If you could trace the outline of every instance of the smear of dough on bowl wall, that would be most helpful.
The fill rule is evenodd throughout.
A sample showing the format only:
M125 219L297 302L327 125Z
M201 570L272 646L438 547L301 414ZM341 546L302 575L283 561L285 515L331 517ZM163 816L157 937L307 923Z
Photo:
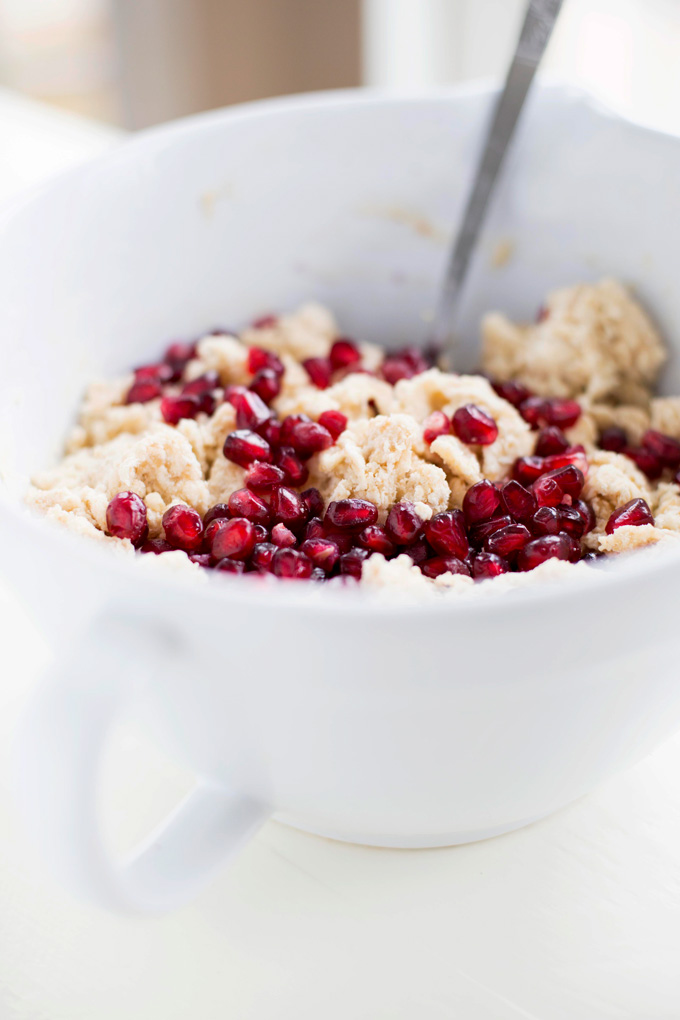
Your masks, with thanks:
M482 320L482 375L461 375L438 368L435 359L413 347L391 352L344 336L329 310L311 302L291 314L261 317L237 334L215 331L196 340L172 344L157 363L138 367L122 378L91 383L59 464L33 477L26 501L49 518L126 556L142 553L138 561L202 576L207 571L254 575L262 583L302 579L425 598L489 594L577 574L597 576L600 559L645 547L663 548L680 539L680 398L653 395L666 348L648 315L620 282L607 279L553 291L530 324L518 324L493 311Z

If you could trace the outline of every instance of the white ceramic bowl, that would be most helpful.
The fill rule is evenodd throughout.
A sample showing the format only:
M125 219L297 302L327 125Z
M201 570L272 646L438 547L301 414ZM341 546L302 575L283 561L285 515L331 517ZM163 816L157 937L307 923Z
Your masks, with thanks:
M3 328L0 415L2 569L23 594L63 656L33 708L20 748L23 800L39 839L63 875L97 901L124 907L167 907L189 893L271 813L297 826L339 838L386 846L431 846L477 839L520 826L580 796L603 777L631 763L674 728L680 718L677 610L680 562L633 557L608 572L599 584L577 583L469 604L396 608L293 583L262 592L243 579L218 578L199 586L142 569L25 513L14 480L55 458L87 381L153 357L166 340L315 298L330 304L348 333L389 344L418 341L442 272L446 239L456 222L491 93L470 88L416 100L347 92L266 102L204 116L140 136L104 158L55 180L3 214L0 231L0 319ZM567 90L551 88L536 91L506 169L470 283L465 314L469 338L483 310L493 307L530 317L548 288L611 273L634 283L672 342L680 325L680 237L675 220L680 143L614 118ZM158 837L125 868L110 862L98 834L94 780L102 746L117 709L131 700L155 722L160 739L196 771L198 788ZM514 256L502 271L489 270L489 249L503 237L514 241ZM667 388L680 392L676 362L666 376Z

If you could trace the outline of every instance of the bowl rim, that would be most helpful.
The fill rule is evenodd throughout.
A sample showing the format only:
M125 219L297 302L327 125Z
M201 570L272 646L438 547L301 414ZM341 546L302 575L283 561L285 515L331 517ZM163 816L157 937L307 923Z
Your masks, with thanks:
M370 613L371 618L446 617L451 621L482 616L489 627L499 618L512 618L548 604L566 612L585 600L600 603L616 588L630 590L642 581L662 583L666 576L676 576L680 567L680 540L675 549L670 544L662 556L643 549L633 555L621 554L596 569L597 581L592 576L594 568L585 567L568 575L486 597L456 596L400 600L375 591L338 586L281 583L271 578L265 585L260 578L205 575L198 567L195 575L169 570L141 570L134 556L113 554L111 549L77 534L29 509L20 499L9 495L0 474L0 517L6 518L2 532L18 528L29 544L33 538L57 548L65 557L76 558L94 571L103 571L123 582L132 580L149 592L160 589L167 594L232 603L235 597L240 604L325 615L330 613L357 618ZM485 79L420 92L369 88L339 89L258 100L187 117L141 131L123 140L112 149L29 188L5 204L0 211L0 230L25 209L61 187L135 161L171 141L237 122L293 113L411 105L445 105L476 98L490 98L500 90L497 82ZM638 123L613 110L583 90L554 79L541 78L536 88L543 94L554 94L567 105L579 106L605 121L618 121L634 134L665 139L680 146L680 136Z

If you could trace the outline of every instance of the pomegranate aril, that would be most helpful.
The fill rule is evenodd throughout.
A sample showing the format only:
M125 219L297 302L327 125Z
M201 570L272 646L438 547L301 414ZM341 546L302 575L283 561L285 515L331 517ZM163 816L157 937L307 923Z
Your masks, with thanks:
M420 565L427 560L433 557L434 551L424 537L420 537L415 542L408 546L398 550L399 553L407 555L416 565Z
M577 499L572 501L572 508L578 511L583 521L584 526L583 535L593 530L596 524L596 517L594 511L590 505L582 499Z
M329 359L322 357L316 357L305 359L302 363L313 385L319 389L326 389L330 385L333 369Z
M162 520L166 540L174 547L189 552L198 551L203 541L204 525L200 514L194 509L184 505L178 504L169 508L164 514Z
M420 564L420 569L425 576L432 579L440 576L445 573L460 574L466 576L471 576L471 571L469 565L459 558L454 556L438 556L427 560Z
M503 515L493 519L475 524L470 527L468 534L472 543L477 546L482 546L488 537L496 531L513 524L513 519L508 515Z
M472 576L477 580L481 580L496 577L509 571L509 564L502 557L490 552L482 551L477 554L474 558L472 566Z
M281 548L292 547L297 544L297 539L291 530L282 523L277 523L272 529L271 535L272 541L276 546Z
M513 381L497 382L491 383L494 390L499 396L517 408L527 400L532 394L525 386L518 382Z
M165 539L156 538L144 542L139 551L143 553L152 553L157 555L165 552L174 551L174 547L164 540Z
M348 530L335 529L328 525L324 524L323 533L323 537L329 538L336 543L341 554L349 552L355 545L355 533ZM311 537L306 535L305 537Z
M253 568L261 572L268 572L271 568L272 560L277 547L274 543L265 541L256 544L253 549L251 556L250 563Z
M304 534L305 540L323 537L326 537L326 531L322 520L318 517L313 517L307 523Z
M474 404L468 404L456 409L452 421L454 433L461 442L472 445L490 445L498 438L498 428L496 422L486 411Z
M572 545L568 536L563 534L547 535L533 539L525 545L518 555L517 565L520 571L528 571L533 569L550 558L556 558L562 560L570 560L572 553Z
M228 572L237 574L241 574L245 572L246 565L244 561L239 559L223 558L215 564L214 569L223 572Z
M628 444L628 436L624 429L617 426L611 426L603 430L600 435L598 442L600 447L604 450L611 452L621 453Z
M554 471L572 465L580 471L584 478L587 476L589 467L588 463L588 459L583 446L579 445L571 446L563 453L549 456L544 459L544 472Z
M268 527L262 524L254 523L255 538L255 542L258 543L266 541L270 538Z
M448 417L441 411L434 411L423 421L423 438L426 443L431 444L434 440L440 436L449 434L451 430L451 423Z
M562 453L569 448L569 442L561 429L555 426L549 426L541 430L538 436L535 449L535 455L545 457Z
M581 538L585 530L585 522L582 515L575 507L563 505L559 505L557 508L560 526L560 530L577 539Z
M633 461L636 465L646 476L650 480L655 480L659 478L663 471L663 464L655 454L650 450L644 447L640 447L636 448L626 447L622 452Z
M386 557L393 555L395 551L395 546L389 538L384 528L376 523L368 526L361 531L358 537L362 546L372 552L377 552L382 554Z
M534 535L539 536L550 534L558 534L561 529L561 524L559 512L557 507L549 506L542 506L536 512L529 523L530 529Z
M333 528L342 529L362 529L377 522L378 514L377 507L369 501L359 498L350 498L331 502L327 508L323 524L330 524Z
M198 397L198 411L203 413L210 417L213 413L215 409L217 401L214 395L210 393L205 393Z
M307 555L314 565L320 567L326 572L330 572L335 566L339 558L340 554L337 544L329 538L317 538L313 539L306 539L300 547L301 552Z
M279 395L281 388L280 376L272 369L265 368L258 371L253 378L250 385L250 389L255 393L267 404L268 404Z
M648 429L644 434L642 438L641 445L652 453L665 466L673 468L680 466L680 442L667 435L652 429Z
M314 517L321 517L324 511L324 501L318 489L311 487L302 492L301 495L307 506L310 515Z
M345 338L338 338L331 346L329 354L329 359L333 370L339 369L358 364L361 359L361 354L356 344L352 340Z
M147 508L140 496L130 491L123 491L114 496L107 506L106 514L107 530L111 536L121 539L128 539L133 545L138 546L145 542L148 535Z
M269 521L270 513L267 503L248 488L242 488L231 493L228 500L229 509L233 517L244 517L255 523L265 524Z
M203 517L203 525L205 530L215 519L229 518L231 515L228 505L224 503L217 503L207 511Z
M226 438L223 451L226 458L242 467L247 467L255 461L272 462L272 453L269 444L264 438L252 431L243 429L232 432Z
M319 417L318 423L329 431L335 443L341 433L345 431L348 421L347 417L342 412L332 409L323 412Z
M415 375L420 374L425 371L430 367L430 363L418 347L408 346L400 349L396 352L401 359L411 366Z
M312 561L303 553L299 550L288 548L279 548L274 554L272 561L272 571L278 578L293 579L306 579L311 576L313 567Z
M209 553L189 553L188 559L204 568L210 568L212 565L212 559Z
M272 518L275 522L284 524L294 530L303 526L309 517L309 511L307 505L301 495L295 491L285 486L279 486L272 491L270 502L270 507Z
M340 574L360 579L364 561L371 553L367 550L359 547L355 547L340 557Z
M402 501L393 505L388 513L385 525L385 529L389 538L398 545L409 545L416 541L420 534L424 523L412 503L407 501Z
M416 373L413 367L409 361L397 355L392 355L385 358L381 366L380 370L383 377L389 384L394 385L402 379L411 379Z
M568 559L572 562L577 562L581 559L582 553L580 540L577 538L565 532L563 535L568 545Z
M307 481L309 474L308 469L292 447L284 446L279 449L276 453L275 458L277 466L284 472L284 479L288 484L296 486L302 485Z
M488 537L485 543L485 550L503 557L508 557L522 549L532 538L531 533L524 524L512 524L504 528L498 530Z
M505 509L509 515L518 521L525 521L533 516L538 507L536 495L516 480L510 479L501 486L501 498Z
M617 529L623 526L638 526L654 524L654 518L649 506L645 500L640 498L635 498L613 511L609 518L605 528L606 534L611 534Z
M285 370L282 361L275 353L259 347L251 347L249 350L247 363L248 371L253 374L265 369L273 371L278 376L283 375Z
M125 401L126 404L139 403L145 403L157 398L162 395L162 388L160 382L150 380L148 381L140 381L133 383L127 393Z
M294 415L284 418L281 427L281 440L285 445L289 445L298 453L304 457L323 450L333 445L333 438L328 430L317 422L313 422L306 415Z
M180 368L183 370L188 361L194 358L197 352L197 347L196 343L178 341L170 344L167 348L164 355L164 360L167 364L176 369Z
M500 495L494 484L488 480L484 479L470 487L465 494L462 507L465 518L468 524L474 524L491 518L498 511L500 504Z
M255 431L271 417L271 411L262 399L255 393L249 390L241 391L232 391L227 399L233 405L236 411L236 423L238 429L249 429Z
M425 537L435 552L447 556L454 556L464 560L469 551L469 545L465 527L465 520L462 510L453 510L437 514L424 524L423 529Z
M276 327L278 323L278 317L272 314L265 314L253 320L251 324L252 328L257 329L267 329Z
M583 474L577 466L570 464L549 472L542 477L536 484L539 484L547 480L554 480L564 494L574 498L579 498L585 482Z
M192 395L200 397L221 386L218 374L214 371L209 371L204 374L186 383L182 389L182 395Z
M259 435L269 443L270 447L274 448L280 445L281 441L281 423L273 416L262 424L258 430Z
M529 485L538 479L546 469L544 459L536 456L525 456L517 459L513 466L513 478L524 485Z
M563 501L563 492L560 486L556 480L546 475L541 477L534 482L532 486L532 490L535 496L539 506L556 506Z
M543 426L557 426L563 429L573 426L581 415L581 406L575 400L556 398L544 398L533 395L523 402L519 409L522 416L534 429Z
M161 401L160 407L162 416L166 423L176 425L181 419L190 419L195 418L200 409L198 397L190 395L185 396L165 396Z
M281 484L284 480L284 472L282 468L276 465L255 461L247 468L244 479L246 486L258 495L269 493L274 487Z
M549 424L547 402L544 398L537 396L531 396L522 402L518 409L521 415L524 419L532 428L537 429L542 426Z
M323 569L318 567L314 567L312 571L310 576L310 580L318 582L321 581L326 581L327 576Z
M253 523L245 517L236 517L229 520L222 520L216 522L210 527L216 529L211 537L210 550L214 559L219 560L225 557L242 560L248 559L254 547L256 537Z
M145 365L134 369L135 382L139 383L144 382L166 383L172 380L173 370L166 363L158 363Z

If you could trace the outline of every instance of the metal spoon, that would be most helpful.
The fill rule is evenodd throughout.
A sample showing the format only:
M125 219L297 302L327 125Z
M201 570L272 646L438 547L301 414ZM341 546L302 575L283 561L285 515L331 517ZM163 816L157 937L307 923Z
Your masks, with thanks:
M456 343L455 323L459 300L469 264L505 154L511 141L531 84L555 25L563 0L530 0L514 55L506 79L504 88L497 101L460 227L453 246L435 314L430 340L433 347L441 352L449 365L453 364Z

